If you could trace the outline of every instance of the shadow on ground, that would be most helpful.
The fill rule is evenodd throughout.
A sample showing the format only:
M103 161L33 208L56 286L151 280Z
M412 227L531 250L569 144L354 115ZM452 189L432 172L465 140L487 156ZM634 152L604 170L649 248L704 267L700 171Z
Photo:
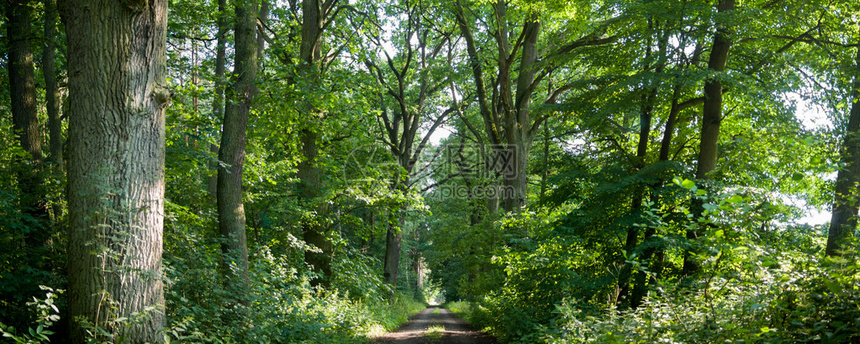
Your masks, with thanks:
M484 333L475 330L467 323L448 310L437 306L430 306L417 314L395 331L387 334L377 339L376 344L494 344L498 343L494 338Z

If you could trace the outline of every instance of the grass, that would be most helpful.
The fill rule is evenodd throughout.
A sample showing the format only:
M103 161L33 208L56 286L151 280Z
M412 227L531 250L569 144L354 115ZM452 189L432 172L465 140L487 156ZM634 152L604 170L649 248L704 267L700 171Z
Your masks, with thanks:
M440 325L434 325L429 327L425 333L424 337L428 339L432 343L440 341L442 337L445 330L444 326Z

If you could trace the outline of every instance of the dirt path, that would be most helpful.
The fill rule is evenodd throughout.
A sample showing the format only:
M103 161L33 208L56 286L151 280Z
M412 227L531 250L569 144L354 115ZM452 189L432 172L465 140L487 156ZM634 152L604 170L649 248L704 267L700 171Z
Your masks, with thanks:
M496 344L496 340L492 337L481 332L475 331L471 326L448 310L437 306L430 306L412 317L409 322L403 325L394 332L389 333L379 338L375 343L381 344Z

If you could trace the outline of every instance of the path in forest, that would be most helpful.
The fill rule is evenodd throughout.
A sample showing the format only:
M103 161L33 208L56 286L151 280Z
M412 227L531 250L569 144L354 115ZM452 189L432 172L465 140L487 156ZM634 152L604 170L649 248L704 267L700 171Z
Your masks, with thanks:
M388 333L377 339L376 344L496 344L496 340L487 334L474 330L471 326L448 310L439 306L430 306L410 318L409 322L399 327L396 331Z

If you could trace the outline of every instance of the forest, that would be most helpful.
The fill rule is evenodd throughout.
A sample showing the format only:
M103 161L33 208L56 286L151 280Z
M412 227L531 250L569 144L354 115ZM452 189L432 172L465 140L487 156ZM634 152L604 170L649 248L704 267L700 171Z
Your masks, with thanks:
M503 343L860 343L860 240L857 233L860 186L860 1L846 0L3 0L0 24L0 343L374 343L428 305L441 305ZM439 331L425 343L440 343Z

